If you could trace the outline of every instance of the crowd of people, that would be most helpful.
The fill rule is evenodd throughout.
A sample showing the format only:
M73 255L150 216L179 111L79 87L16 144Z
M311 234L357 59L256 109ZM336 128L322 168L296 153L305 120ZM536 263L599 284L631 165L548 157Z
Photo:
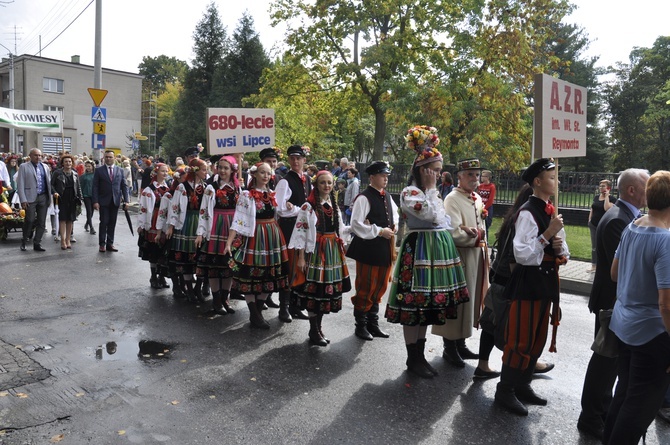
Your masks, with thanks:
M330 171L307 164L310 148L296 144L287 148L285 165L278 147L266 148L257 155L217 155L201 160L202 145L191 147L171 166L154 158L126 159L106 150L100 165L84 157L69 154L43 159L40 150L32 148L26 161L11 157L0 163L0 177L11 199L25 210L21 251L32 240L34 250L42 253L47 214L55 215L60 231L54 234L63 250L72 250L74 221L85 207L85 231L98 236L99 252L115 252L116 215L137 195L139 210L137 218L139 257L149 263L151 288L172 290L174 297L198 304L206 303L211 292L211 316L234 313L230 298L246 301L251 329L271 329L263 313L270 307L278 307L278 319L287 324L296 319L309 320L308 343L325 348L330 342L323 329L324 315L341 311L343 297L352 291L354 336L367 341L391 336L379 324L380 310L388 322L402 324L409 372L427 380L439 374L424 356L428 328L443 339L443 359L453 367L465 368L465 360L478 360L473 379L499 378L494 402L511 413L528 416L528 405L547 405L547 398L536 393L531 386L533 374L549 372L554 364L537 362L548 341L553 352L560 315L558 270L570 257L562 217L550 199L558 186L558 170L552 159L537 159L520 175L525 184L496 234L496 246L488 245L496 190L491 173L475 158L458 161L454 175L445 171L436 128L418 125L408 130L404 140L415 156L408 182L396 202L386 190L391 166L385 161L373 161L365 169L369 185L361 190L359 170L346 157L333 162ZM585 375L578 429L609 444L636 444L664 403L670 402L670 277L670 172L629 169L619 174L617 200L610 198L611 182L602 180L588 220L592 229L594 282L588 308L595 314L594 351ZM481 326L479 352L470 351L465 341ZM503 351L499 372L489 358L494 346ZM603 335L614 336L613 351L601 348ZM351 280L346 258L356 261L355 283ZM404 238L396 243L399 224L405 224ZM95 210L100 213L96 232L92 217Z

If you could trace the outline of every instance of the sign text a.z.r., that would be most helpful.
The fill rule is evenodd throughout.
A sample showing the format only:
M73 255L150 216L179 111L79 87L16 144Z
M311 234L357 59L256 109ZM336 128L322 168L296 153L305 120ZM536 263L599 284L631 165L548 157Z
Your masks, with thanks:
M271 144L271 138L268 136L259 136L244 135L242 138L242 146L246 147L267 146ZM233 136L226 138L217 138L216 141L217 147L219 148L238 147L237 136Z

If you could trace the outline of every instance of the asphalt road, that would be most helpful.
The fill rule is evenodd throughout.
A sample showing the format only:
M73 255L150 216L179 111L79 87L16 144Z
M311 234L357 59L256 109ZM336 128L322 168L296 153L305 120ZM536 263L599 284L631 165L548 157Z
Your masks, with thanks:
M150 290L148 264L137 259L136 239L127 232L126 222L119 218L117 241L118 253L97 253L97 237L85 233L77 223L74 249L64 252L51 240L43 242L48 252L19 252L19 234L12 233L0 246L0 406L0 444L156 444L161 443L184 444L458 444L597 444L576 430L582 382L588 360L593 321L583 296L563 294L563 320L558 335L558 354L545 354L542 359L556 363L555 370L534 380L534 390L550 399L547 407L530 407L527 419L513 416L492 405L496 381L472 382L475 361L462 370L450 367L441 357L441 338L428 336L428 357L441 374L433 380L423 380L407 374L401 326L383 324L393 337L365 342L353 336L352 304L346 298L343 311L324 317L324 332L333 342L325 349L307 343L308 322L280 323L275 309L265 312L272 329L264 332L248 329L248 312L243 302L234 302L237 314L209 318L202 315L204 308L173 300L170 290ZM646 436L649 445L670 443L670 427L655 419ZM501 353L495 350L491 362L499 367ZM476 351L478 334L467 343Z

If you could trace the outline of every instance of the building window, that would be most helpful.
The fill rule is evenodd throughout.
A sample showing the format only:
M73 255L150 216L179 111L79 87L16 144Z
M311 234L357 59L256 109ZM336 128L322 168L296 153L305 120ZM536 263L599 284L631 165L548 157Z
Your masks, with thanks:
M63 125L65 125L65 118L64 111L64 107L51 105L44 105L44 110L47 111L60 111L62 114Z
M63 87L64 81L59 79L48 78L44 77L43 80L43 91L48 92L63 93L64 91Z

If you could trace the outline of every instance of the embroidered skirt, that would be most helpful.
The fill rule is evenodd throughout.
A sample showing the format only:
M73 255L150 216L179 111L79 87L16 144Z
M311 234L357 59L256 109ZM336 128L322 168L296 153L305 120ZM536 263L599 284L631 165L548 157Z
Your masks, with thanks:
M213 216L212 227L209 241L203 244L197 256L197 265L196 274L199 276L207 276L210 278L229 278L233 275L229 264L230 256L223 255L235 209L216 209L215 207Z
M234 274L233 289L238 290L242 293L257 294L274 292L288 288L288 256L285 241L278 224L274 219L261 219L256 221L254 237L245 237L238 235L232 244L232 257Z
M456 305L469 301L465 277L458 252L448 230L439 231L415 231L408 234L402 243L394 270L392 283L385 315L389 322L412 326L419 325L444 324L446 320L457 318Z
M166 239L163 232L156 229L156 223L158 216L158 209L155 210L152 215L152 220L151 227L138 234L138 246L139 248L138 255L142 260L157 264L160 266L167 266L167 253ZM162 276L167 274L163 271ZM157 238L160 242L155 242Z
M169 256L169 261L174 264L176 271L183 274L192 274L195 270L197 250L195 244L196 233L199 215L199 211L189 209L186 214L184 223L181 230L173 232L171 250Z
M301 307L311 312L322 313L338 312L342 307L342 294L351 290L351 285L349 274L344 255L344 251L341 241L334 232L324 234L318 234L314 253L306 254L305 259L307 267L306 273L299 272L294 279L292 287L299 298Z

